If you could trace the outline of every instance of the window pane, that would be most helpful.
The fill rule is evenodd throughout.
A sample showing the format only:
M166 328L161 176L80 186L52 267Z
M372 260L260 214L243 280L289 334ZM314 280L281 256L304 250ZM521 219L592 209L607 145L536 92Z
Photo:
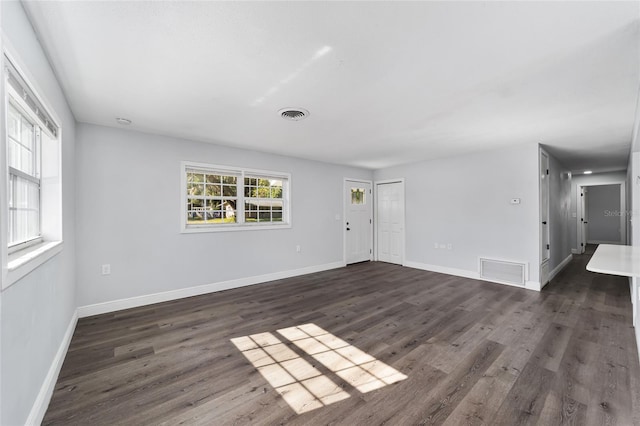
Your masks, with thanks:
M220 200L206 200L207 210L214 210L221 211L222 209L222 201Z
M225 184L229 184L236 185L237 183L237 177L233 176L223 176L222 178L222 182Z
M233 196L233 197L237 196L237 187L235 186L229 186L225 185L224 187L223 185L223 196Z
M351 188L351 204L357 205L360 204L364 204L365 202L365 192L364 188Z
M21 115L13 106L9 105L8 129L8 135L13 138L19 141L21 139L20 135L21 123L20 125L21 119Z
M274 211L272 214L272 221L275 222L281 222L282 220L282 213L281 211L279 212Z
M40 223L39 184L10 174L9 179L9 198L8 233L9 245L29 240L40 236Z
M187 187L187 191L188 195L193 196L199 196L203 195L204 191L204 184L200 183L188 183Z
M206 219L207 223L219 223L223 222L224 214L225 213L219 210L207 210L206 213Z
M203 207L204 200L200 199L193 199L189 198L191 199L187 199L187 210L195 210L202 209Z
M21 163L21 152L22 147L18 142L10 138L8 140L8 165L13 168L20 169Z
M245 214L245 222L256 222L257 220L257 212L253 211L246 211Z
M282 198L282 186L274 186L272 187L271 188L271 198Z
M187 173L187 182L190 183L200 183L204 182L204 175L201 173L200 173L191 172Z
M221 194L221 186L218 184L207 184L206 187L206 196L214 197L219 197Z
M188 211L187 218L187 223L192 224L203 223L204 221L204 212L203 210L199 210L197 211Z
M260 212L259 215L259 222L267 222L271 221L271 213L269 212Z
M221 183L222 179L223 178L219 175L212 175L208 174L207 176L206 174L206 179L207 183Z
M223 211L224 223L235 223L236 221L236 200L228 200L223 203L222 208L223 206Z
M36 174L34 168L34 162L33 153L26 149L22 148L23 152L22 151L21 165L20 170L31 175L35 176Z
M34 126L23 118L22 121L22 131L20 140L23 146L29 150L34 151L34 137L35 133L34 130Z

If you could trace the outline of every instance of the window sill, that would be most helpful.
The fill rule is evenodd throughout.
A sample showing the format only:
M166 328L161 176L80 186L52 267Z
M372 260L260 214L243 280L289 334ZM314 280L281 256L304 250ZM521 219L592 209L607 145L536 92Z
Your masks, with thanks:
M4 290L62 251L63 245L63 241L50 241L48 242L43 242L15 252L8 256L7 275L2 287Z
M284 223L282 224L266 224L262 225L258 224L252 224L222 226L192 225L182 229L180 233L197 233L216 232L239 231L273 230L278 229L283 229L292 228L291 223Z

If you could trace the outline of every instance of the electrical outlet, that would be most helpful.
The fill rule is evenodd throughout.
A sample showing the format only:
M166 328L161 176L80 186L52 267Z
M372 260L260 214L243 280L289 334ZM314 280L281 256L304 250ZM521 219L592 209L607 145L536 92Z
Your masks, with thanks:
M451 243L448 243L447 246L447 250L452 250L453 247Z
M445 244L440 244L439 247L441 249L446 249L447 247L447 245Z
M301 252L301 247L300 245L296 245L296 252L299 253Z
M439 244L437 243L438 242L434 243L434 249L438 249L439 248Z
M101 268L102 274L103 275L110 275L111 273L111 269L110 264L103 264Z

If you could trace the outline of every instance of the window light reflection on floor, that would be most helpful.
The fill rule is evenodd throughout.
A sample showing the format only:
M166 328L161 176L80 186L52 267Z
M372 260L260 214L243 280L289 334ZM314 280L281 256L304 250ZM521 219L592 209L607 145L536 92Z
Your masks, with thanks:
M234 344L298 415L333 403L348 398L349 394L291 349L274 334L267 332L230 339ZM407 376L326 331L314 324L306 324L278 330L279 334L292 342L299 348L359 391L365 393L405 379Z

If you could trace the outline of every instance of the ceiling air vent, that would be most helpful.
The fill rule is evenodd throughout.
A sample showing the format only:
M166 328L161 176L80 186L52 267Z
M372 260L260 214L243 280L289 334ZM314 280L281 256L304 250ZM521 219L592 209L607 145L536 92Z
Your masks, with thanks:
M301 108L284 108L279 111L279 113L283 119L293 121L299 121L304 119L309 116L309 111Z

